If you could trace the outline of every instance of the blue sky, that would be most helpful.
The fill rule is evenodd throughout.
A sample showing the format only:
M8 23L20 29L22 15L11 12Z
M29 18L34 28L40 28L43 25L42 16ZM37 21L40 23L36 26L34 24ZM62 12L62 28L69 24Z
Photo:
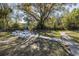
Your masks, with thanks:
M69 7L70 11L71 11L75 8L79 8L79 4L78 2L75 6Z
M18 4L9 4L9 7L10 5L13 10L13 12L12 17L16 17L17 13L19 15L19 19L23 19L23 17L25 17L24 11L23 13L21 10L17 9L16 5ZM78 3L74 6L68 6L70 5L66 6L67 10L68 8L70 12L75 8L79 8L79 4Z

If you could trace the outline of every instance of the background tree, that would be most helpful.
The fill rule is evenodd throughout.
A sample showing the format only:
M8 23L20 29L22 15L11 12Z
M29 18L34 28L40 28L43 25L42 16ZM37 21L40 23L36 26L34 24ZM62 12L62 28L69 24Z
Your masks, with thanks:
M44 23L45 23L45 26L49 29L54 29L54 25L56 24L56 20L58 20L54 17L53 17L49 19L46 19Z
M64 23L65 28L72 29L78 29L79 27L79 9L77 9L79 8L75 9L71 12L63 16L62 21L63 25Z
M49 3L45 3L41 4L43 3L39 4L41 3L35 4L36 3L32 4L22 4L22 8L25 12L25 14L26 12L29 18L37 21L38 23L36 29L44 29L45 28L44 23L45 20L50 18L53 13L58 10L60 11L64 9L64 5L66 4L57 4L53 3L52 5L52 3L48 4Z
M8 16L11 11L12 11L8 5L9 4L4 3L6 4L2 3L0 3L0 22L2 23L0 23L3 29L5 30L9 27L8 20Z

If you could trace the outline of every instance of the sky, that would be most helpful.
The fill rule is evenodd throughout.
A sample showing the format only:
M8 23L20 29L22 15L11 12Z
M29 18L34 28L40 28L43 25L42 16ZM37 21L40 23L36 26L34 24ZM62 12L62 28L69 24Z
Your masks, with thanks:
M64 7L70 12L74 9L77 8L79 8L79 3L75 4L77 5L71 5L73 6L68 5ZM59 11L55 12L56 13L52 16L55 16L57 18L62 17L60 16L64 13L62 11L60 12Z
M79 3L77 3L76 6L69 7L70 11L71 11L75 8L79 8Z
M18 16L19 20L23 20L24 17L26 17L23 11L19 10L16 6L18 4L14 3L16 4L9 4L9 5L13 10L13 14L12 12L11 17L16 18L17 18L17 14L19 16L19 18ZM67 10L68 8L70 12L75 8L79 8L79 4L78 3L74 6L68 6L70 5L66 6ZM60 12L57 13L62 14ZM60 17L60 16L59 15L59 17Z
M12 3L8 5L13 9L13 11L10 15L10 18L11 16L12 20L16 20L18 17L18 21L19 20L23 22L26 22L22 19L24 19L24 17L26 17L25 13L21 10L16 7L17 5L17 3Z

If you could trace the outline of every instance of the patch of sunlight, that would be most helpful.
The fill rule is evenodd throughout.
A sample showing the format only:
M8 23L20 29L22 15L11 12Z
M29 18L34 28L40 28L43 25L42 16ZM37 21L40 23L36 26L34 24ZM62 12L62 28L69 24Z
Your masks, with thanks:
M9 45L3 45L5 46L1 46L0 49L1 50L3 50L11 48L11 46Z
M40 34L45 36L52 37L61 38L60 32L58 31L53 31L52 29L52 31L40 32Z
M0 32L0 40L3 40L11 36L10 33L11 32Z
M38 48L37 44L34 44L30 46L32 47L30 48L34 49L38 49L39 51L39 46Z
M72 36L73 40L79 43L79 32L77 31L68 31L67 35L68 34L71 38Z
M10 32L0 32L0 36L4 36L10 34Z
M55 31L53 35L53 36L57 38L61 38L61 35L59 31Z

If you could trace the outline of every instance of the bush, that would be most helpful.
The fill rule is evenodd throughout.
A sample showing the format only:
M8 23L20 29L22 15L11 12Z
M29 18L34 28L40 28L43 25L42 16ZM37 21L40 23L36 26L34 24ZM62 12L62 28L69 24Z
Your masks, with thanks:
M28 28L31 32L32 31L36 28L37 24L37 22L35 21L31 21L28 26Z
M12 25L12 29L15 30L19 29L19 24L15 23Z

